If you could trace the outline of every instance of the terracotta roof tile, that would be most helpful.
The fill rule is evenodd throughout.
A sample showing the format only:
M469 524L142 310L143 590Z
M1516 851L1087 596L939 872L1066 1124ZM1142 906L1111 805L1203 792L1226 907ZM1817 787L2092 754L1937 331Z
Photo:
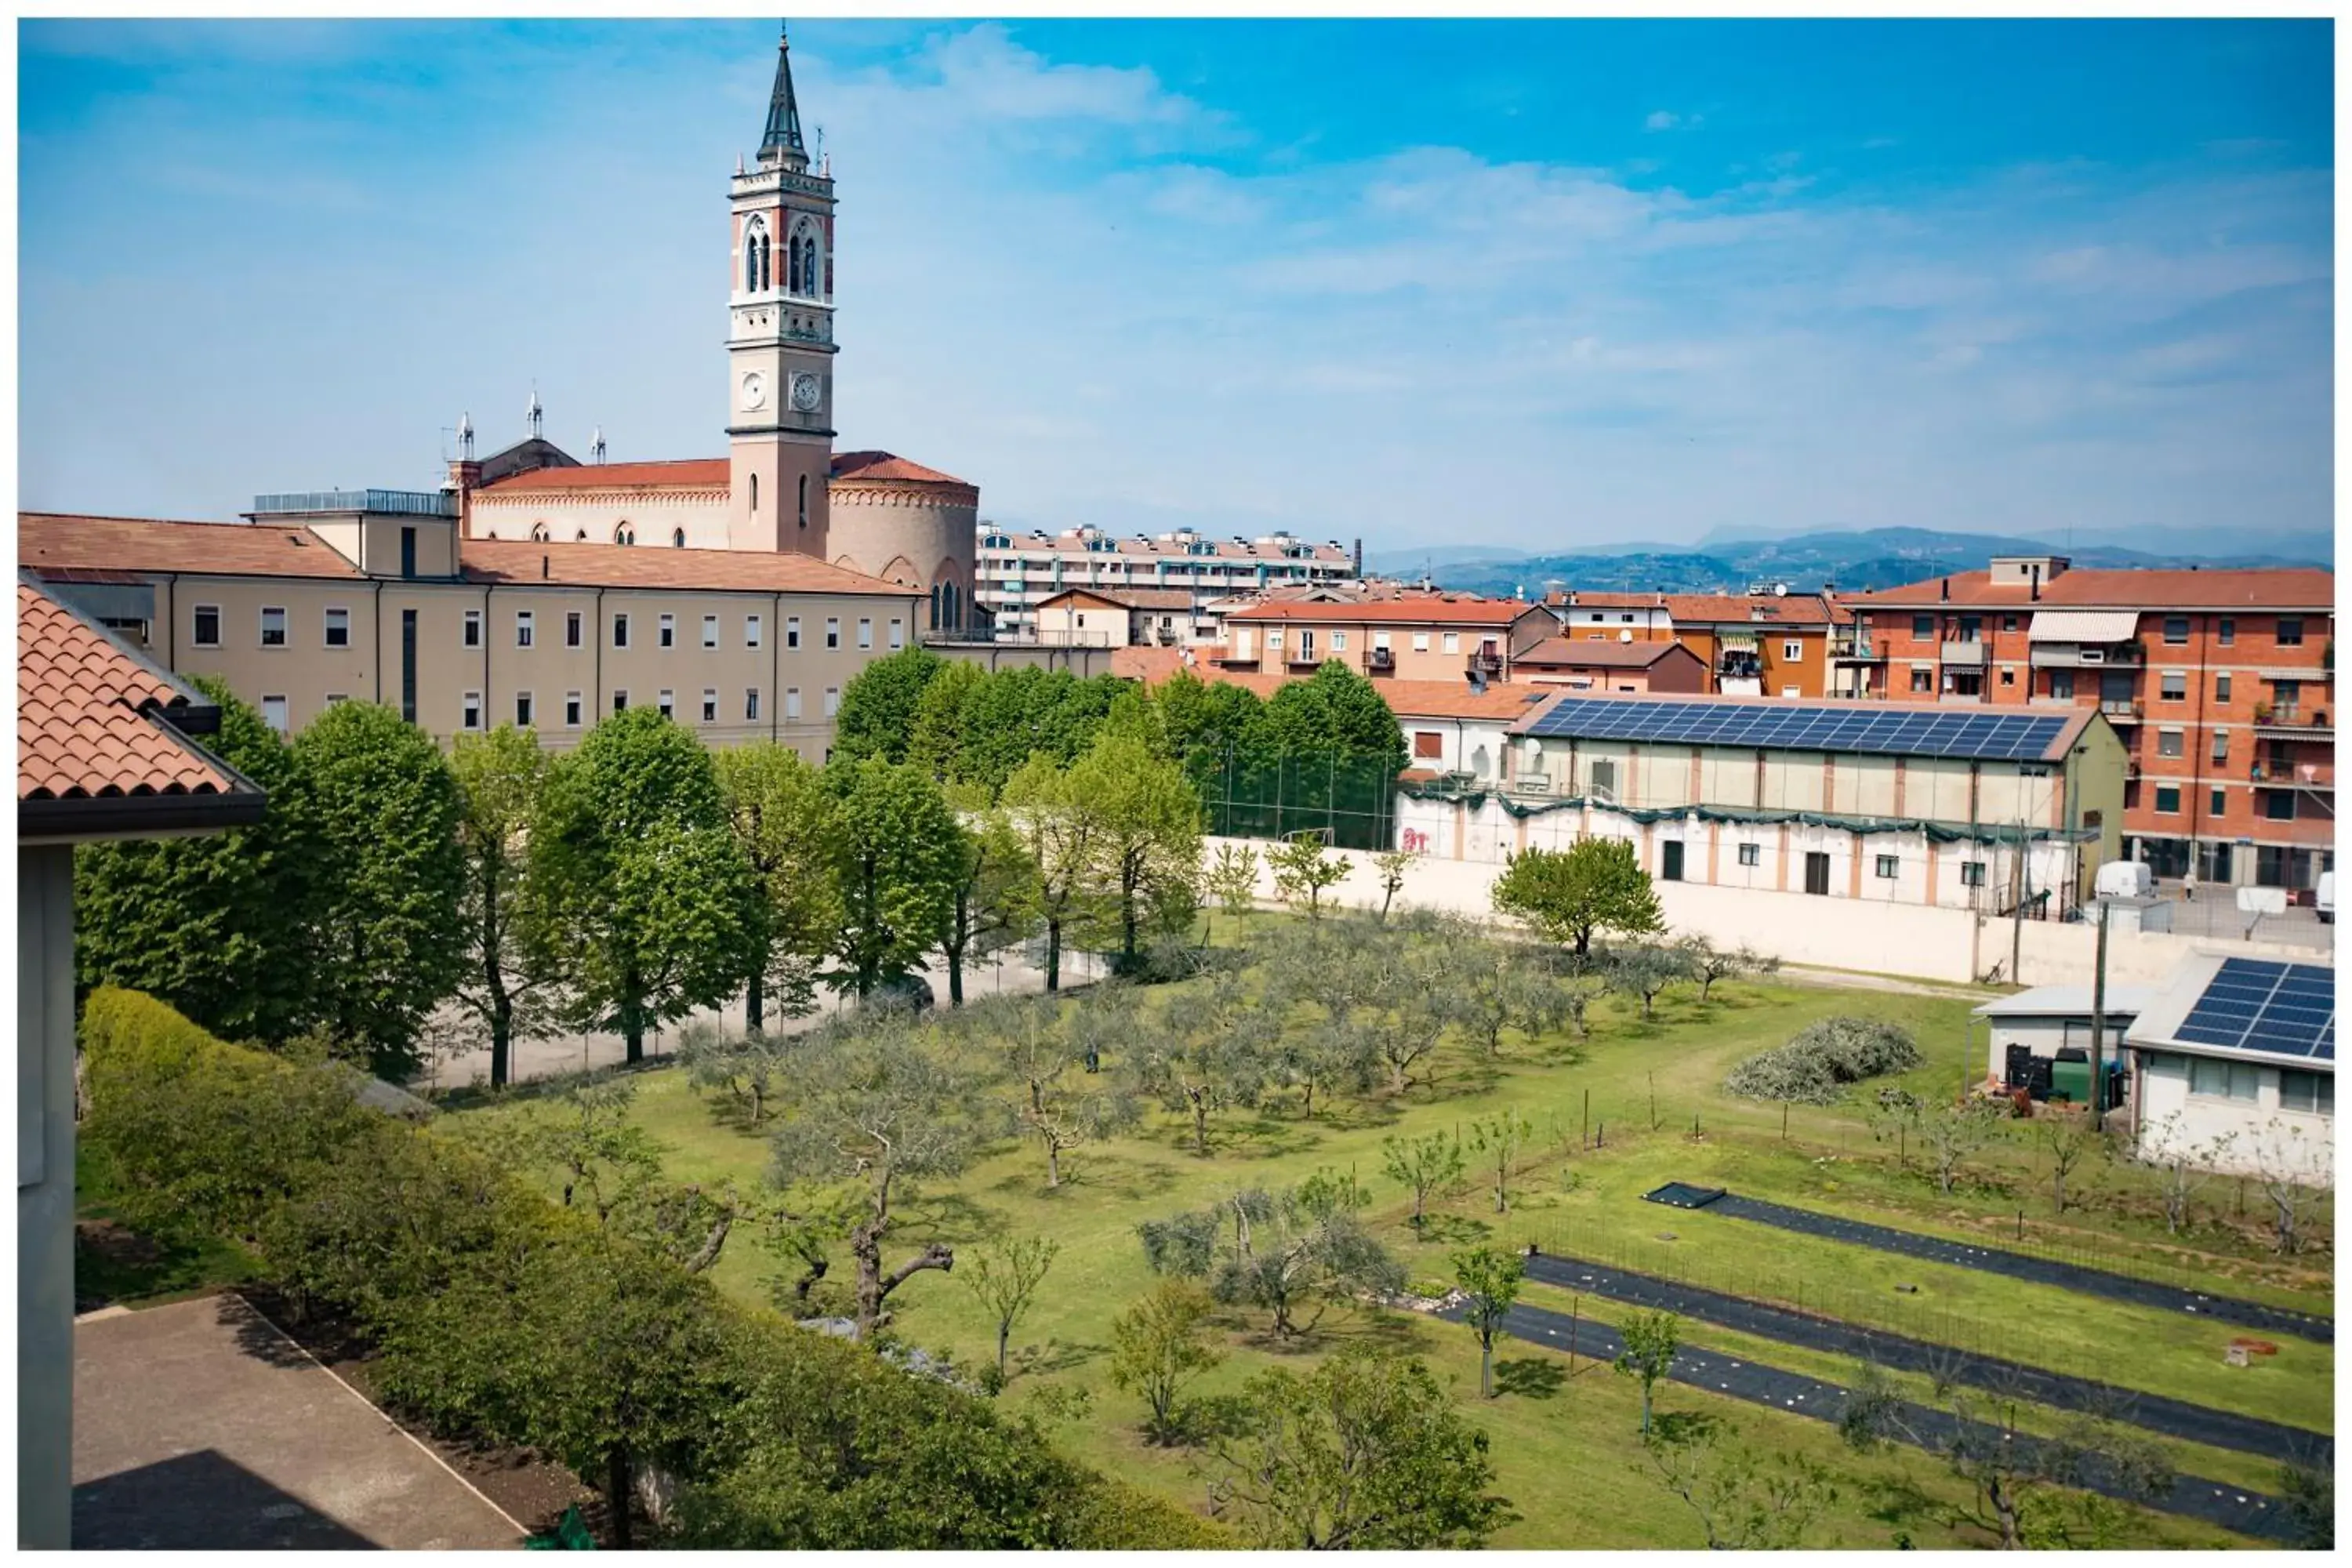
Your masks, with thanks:
M1272 603L1228 613L1227 621L1265 622L1308 621L1402 626L1444 624L1498 626L1509 625L1538 606L1529 601L1429 598L1355 603Z
M885 451L869 450L837 454L832 459L831 476L835 480L889 480L944 484L972 488L967 481Z
M1578 591L1571 605L1562 599L1553 605L1573 616L1577 609L1664 609L1676 624L1700 624L1752 621L1758 609L1767 612L1759 624L1779 626L1822 625L1835 618L1833 607L1819 595L1712 595L1666 594L1663 600L1655 594Z
M163 727L141 710L142 703L165 704L183 695L98 630L28 584L18 584L18 795L21 801L224 794L239 787L239 781L211 757Z
M728 458L541 468L501 478L481 487L482 491L516 491L661 488L728 489L731 482L731 463Z
M2335 605L2332 572L2313 568L2187 570L2185 569L2071 569L2042 583L2038 600L2027 582L1993 582L1989 571L1968 572L1850 597L1846 607L1865 612L1877 607L1929 608L1943 605L2075 608L2185 609L2272 608L2331 613ZM1951 591L1948 601L1942 595L1948 581Z
M1087 595L1130 609L1191 611L1194 596L1187 590L1081 585L1065 589L1040 601L1037 607L1041 608L1074 595Z
M1514 663L1531 668L1577 665L1621 668L1645 668L1678 651L1688 652L1680 642L1667 640L1623 642L1616 640L1557 637L1544 639L1523 653L1514 656Z
M478 583L631 588L915 595L915 590L802 555L782 552L633 547L589 543L468 539L460 542L461 570L467 580Z
M155 572L324 578L357 578L362 574L347 559L303 528L19 512L18 563L47 574L55 571Z

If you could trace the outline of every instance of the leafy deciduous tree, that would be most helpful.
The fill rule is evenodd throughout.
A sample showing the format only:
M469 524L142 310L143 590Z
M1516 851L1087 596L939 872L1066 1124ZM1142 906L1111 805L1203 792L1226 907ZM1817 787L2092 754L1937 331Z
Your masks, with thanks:
M1166 930L1190 916L1196 896L1200 860L1201 809L1199 798L1179 767L1154 755L1143 740L1107 730L1067 772L1067 790L1073 808L1094 822L1093 845L1100 898L1117 911L1121 970L1132 969L1138 955L1138 936L1151 910L1153 924Z
M1680 1321L1675 1314L1661 1310L1632 1313L1618 1327L1623 1348L1613 1364L1617 1372L1638 1379L1642 1393L1642 1432L1644 1436L1651 1435L1653 1420L1653 1396L1655 1384L1668 1374L1679 1346Z
M955 785L949 790L950 804L966 811L951 911L940 946L948 966L950 1006L962 1006L965 970L982 957L1021 941L1034 927L1040 895L1039 870L1028 844L1004 811L981 805L979 785Z
M1518 1254L1484 1247L1453 1256L1457 1285L1467 1300L1465 1321L1479 1340L1481 1353L1481 1391L1484 1397L1494 1397L1492 1369L1494 1345L1524 1280L1525 1261Z
M1112 1353L1108 1372L1115 1387L1143 1395L1150 1412L1145 1431L1155 1442L1172 1442L1183 1429L1179 1398L1184 1386L1223 1359L1202 1341L1202 1333L1214 1303L1202 1289L1180 1279L1166 1279L1130 1306L1111 1323Z
M1079 806L1068 773L1044 755L1034 755L1006 779L1003 786L1003 806L1028 842L1031 855L1039 870L1037 911L1046 931L1045 990L1058 991L1065 938L1075 928L1082 928L1098 910L1098 890L1094 873L1099 856L1099 819Z
M528 846L549 763L532 731L503 723L487 735L459 735L449 761L462 803L457 832L465 868L461 918L467 946L465 975L457 987L457 999L488 1031L491 1051L489 1083L496 1089L509 1082L512 1044L538 1033L549 1012L541 1004L547 977L530 962L530 944L517 928L529 908L521 885L528 867Z
M1461 1179L1465 1167L1465 1153L1458 1135L1439 1131L1412 1140L1391 1136L1382 1141L1386 1173L1412 1190L1414 1206L1411 1222L1417 1234L1425 1227L1425 1205L1431 1194L1446 1192Z
M997 1339L997 1372L1000 1379L1006 1374L1010 1336L1019 1319L1025 1313L1059 1250L1059 1243L1047 1237L1021 1237L976 1252L966 1267L963 1281L993 1319Z
M1222 845L1205 875L1205 889L1219 907L1234 919L1237 928L1243 925L1255 902L1259 860L1255 847L1239 846Z
M852 764L875 757L894 764L907 762L908 745L926 689L950 662L918 644L869 662L842 690L833 752L835 759Z
M1346 879L1353 868L1345 858L1328 850L1320 836L1311 830L1302 832L1267 848L1265 856L1273 872L1278 896L1294 910L1303 910L1310 920L1321 919L1323 893Z
M1549 942L1570 947L1578 960L1588 958L1593 935L1605 931L1631 938L1661 933L1664 929L1663 914L1649 876L1641 869L1632 844L1627 840L1591 837L1579 840L1564 852L1532 847L1512 857L1491 892L1495 909L1527 921Z
M814 1010L817 969L838 922L827 847L835 832L834 803L822 774L792 749L772 742L754 742L716 752L713 761L730 826L751 875L757 896L751 905L751 962L746 980L746 1024L752 1032L764 1029L767 999L772 991L783 1017L803 1016Z
M878 986L913 973L929 950L940 944L952 921L956 891L967 863L965 835L936 782L914 767L872 758L844 770L830 847L835 902L839 921L832 943L835 984L865 1001Z
M1532 1138L1535 1130L1531 1120L1518 1110L1506 1109L1490 1117L1476 1119L1471 1124L1470 1148L1483 1156L1486 1163L1492 1172L1495 1209L1497 1214L1508 1212L1508 1184L1513 1166Z
M1838 1497L1828 1470L1803 1455L1782 1452L1768 1458L1745 1446L1727 1443L1726 1426L1716 1418L1695 1413L1677 1413L1659 1417L1643 1447L1654 1474L1666 1489L1687 1506L1700 1524L1708 1550L1791 1550L1801 1547L1813 1522Z

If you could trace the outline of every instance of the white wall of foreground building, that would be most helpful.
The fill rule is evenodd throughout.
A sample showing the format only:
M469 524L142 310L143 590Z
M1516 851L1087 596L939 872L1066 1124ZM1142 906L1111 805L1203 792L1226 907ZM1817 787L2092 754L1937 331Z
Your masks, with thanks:
M2331 1185L2334 1159L2332 1112L2291 1107L2283 1097L2283 1075L2299 1070L2251 1061L2210 1063L2237 1068L2236 1098L2219 1090L2200 1091L2192 1077L2197 1059L2179 1053L2133 1047L2138 1066L2134 1079L2140 1100L2136 1119L2138 1150L2145 1157L2162 1158L2174 1140L2181 1149L2197 1151L2197 1165L2228 1174L2259 1175L2264 1171L2301 1177L2305 1184Z
M2017 942L2023 984L2084 984L2093 972L2096 930L2087 923L2026 921L2019 923L1959 909L1688 882L1655 884L1671 936L1700 932L1724 947L1747 946L1792 963L1967 984L1981 980L1998 964L2000 979L2010 978L2012 938ZM1422 855L1409 866L1397 902L1494 920L1490 889L1502 869L1501 861ZM2108 970L2110 984L2162 985L2180 960L2207 942L2167 933L2110 931ZM1378 909L1381 895L1370 852L1333 850L1355 868L1329 895L1346 908ZM1276 896L1264 840L1204 839L1204 860L1213 863L1221 846L1248 847L1260 852L1259 898L1271 903ZM2231 955L2312 961L2311 949L2260 942L2231 942Z

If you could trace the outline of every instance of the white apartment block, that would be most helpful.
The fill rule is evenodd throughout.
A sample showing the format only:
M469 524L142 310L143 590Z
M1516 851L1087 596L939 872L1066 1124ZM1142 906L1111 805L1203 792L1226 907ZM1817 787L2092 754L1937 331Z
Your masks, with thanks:
M1360 576L1360 548L1352 551L1335 541L1316 543L1280 531L1253 540L1238 536L1222 540L1188 529L1160 534L1119 536L1087 526L1052 534L1040 531L1015 532L983 522L979 525L975 598L991 615L999 638L1031 639L1039 634L1038 606L1073 587L1103 590L1179 590L1191 594L1195 611L1203 611L1213 601L1283 589L1352 582Z

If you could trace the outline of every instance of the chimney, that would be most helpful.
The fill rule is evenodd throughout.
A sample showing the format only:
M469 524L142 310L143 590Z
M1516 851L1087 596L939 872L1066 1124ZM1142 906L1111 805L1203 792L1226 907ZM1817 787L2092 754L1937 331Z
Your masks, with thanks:
M1939 597L1942 601L1948 602L1950 597L1949 589L1949 578L1947 576L1941 580Z
M2037 563L2029 567L2030 584L2030 601L2039 602L2042 572L2042 566Z
M542 580L550 578L550 556L542 553Z

